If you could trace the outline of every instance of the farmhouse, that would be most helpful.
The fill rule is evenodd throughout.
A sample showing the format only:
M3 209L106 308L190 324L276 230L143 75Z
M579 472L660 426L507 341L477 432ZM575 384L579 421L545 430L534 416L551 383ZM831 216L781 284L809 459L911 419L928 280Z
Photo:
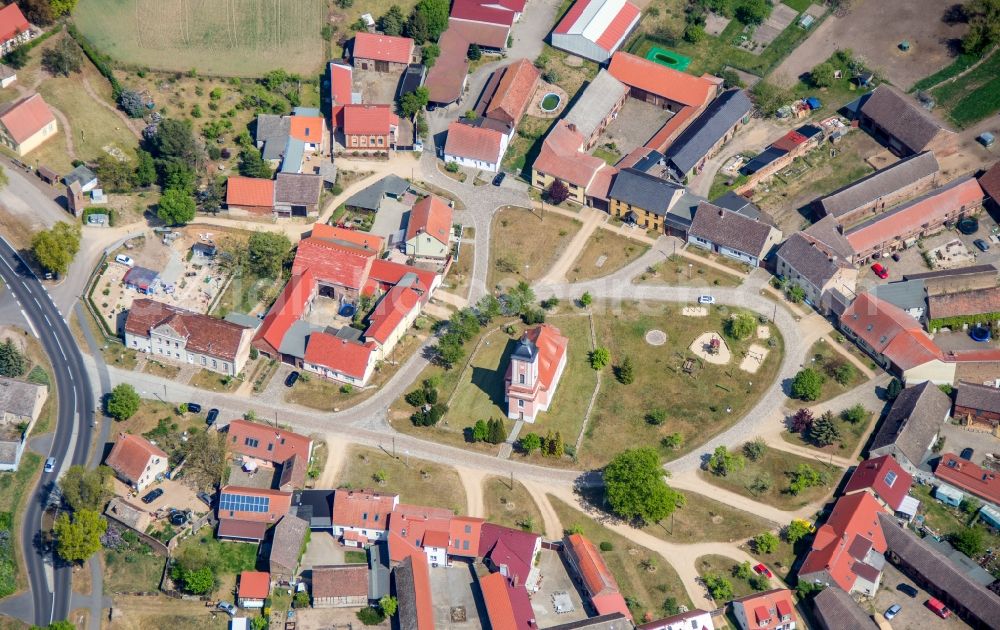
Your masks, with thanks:
M408 64L414 62L414 41L406 37L400 37L374 33L358 32L355 36L352 51L352 62L355 68L362 70L372 70L380 72L401 72L405 70Z
M763 630L769 628L779 628L783 630L796 630L798 622L791 593L788 589L776 589L733 600L731 604L733 612L741 630Z
M51 110L40 95L36 93L0 107L0 142L11 149L19 156L24 156L32 151L45 141L56 134L58 130L58 124ZM13 7L16 11L16 5L7 5L4 10Z
M512 128L516 127L531 101L537 87L540 76L539 70L527 59L520 59L492 73L477 104L476 111L480 116L500 121Z
M563 555L576 577L598 615L603 615L618 612L631 619L631 614L614 578L597 549L590 540L579 534L570 534L564 538L562 547Z
M307 470L312 452L312 439L286 430L244 420L238 419L231 421L227 428L227 446L230 451L245 456L273 463L281 466L279 485L281 490L289 490L293 488L301 488L304 484Z
M843 257L807 232L798 232L789 237L778 249L775 256L776 272L785 282L803 289L804 301L824 312L829 308L832 292L836 291L846 295L853 294L856 286L858 271L848 258Z
M543 142L538 156L532 166L532 186L545 190L556 180L561 181L569 190L569 199L578 203L604 209L608 208L608 194L616 169L606 164L602 159L583 153L582 149L587 140L583 135L564 120L556 122Z
M447 258L451 250L450 245L452 238L452 208L440 198L432 194L419 201L412 207L406 228L405 254L415 258L427 258L438 260Z
M749 122L752 104L745 91L735 89L724 92L709 105L676 139L664 153L666 166L671 176L678 181L686 181L692 176L700 172L707 160L715 155L723 145L733 137L740 127Z
M594 79L587 84L571 109L564 116L565 122L585 138L581 150L588 151L592 148L611 122L618 116L628 97L628 88L614 77L606 70L602 68Z
M508 404L508 417L528 422L534 422L538 413L545 411L549 408L566 364L568 339L560 334L560 330L546 323L525 332L510 357L505 380L505 400Z
M266 216L274 213L275 181L270 179L254 178L239 176L232 176L227 179L226 188L226 206L230 213L238 215Z
M966 426L975 430L983 430L995 432L1000 424L1000 389L989 385L984 385L961 381L958 385L954 408L953 417L962 421Z
M844 489L844 496L864 492L868 493L893 513L900 514L908 520L914 516L919 505L919 501L908 494L913 482L913 477L890 455L884 455L859 463Z
M364 386L372 375L377 361L376 346L372 343L364 343L323 332L313 332L309 336L302 359L302 366L305 370L329 379L340 381L350 385Z
M639 8L626 0L577 0L556 26L550 37L553 47L564 50L570 53L602 64L609 59L638 25L641 12Z
M502 159L510 139L510 126L503 131L486 124L479 125L460 120L449 123L444 152L444 162L455 162L461 166L494 172L499 171ZM480 123L488 119L479 119Z
M134 301L128 313L124 328L124 340L126 346L172 362L199 365L203 368L234 377L241 372L249 356L250 342L253 336L253 329L141 297Z
M28 383L0 376L0 471L17 471L26 441L47 397L48 389L43 385Z
M399 503L399 495L385 495L367 490L355 490L337 489L334 496L332 519L333 535L342 538L343 545L355 547L365 547L372 542L388 539L389 516Z
M873 91L861 106L859 112L860 126L886 145L898 155L905 156L931 151L943 156L951 154L956 150L957 138L955 133L947 129L930 113L896 88L888 84L882 84Z
M328 153L331 138L324 119L317 108L296 107L291 115L281 116L269 114L258 114L255 127L255 143L265 161L283 173L301 173L309 155Z
M140 436L124 433L119 433L118 438L104 463L114 471L117 477L136 491L141 491L166 474L169 466L168 455L161 449Z
M824 589L814 597L812 603L815 616L821 630L838 630L842 628L851 628L857 630L877 630L880 626L874 622L871 615L862 609L853 598L838 587L834 586Z
M380 208L383 200L390 199L400 201L410 188L409 182L393 174L389 174L381 179L348 198L344 206L353 211L364 211L377 212ZM314 229L314 236L316 227L320 224L315 224Z
M5 55L21 44L30 41L34 36L32 29L16 3L12 2L0 9L0 53Z
M391 105L350 104L344 106L341 112L342 119L340 126L343 136L344 146L349 149L372 149L387 150L395 146L399 125L399 117L393 113Z
M872 441L869 456L873 458L889 454L898 462L907 473L913 475L929 456L931 447L937 439L940 428L951 412L951 400L932 383L926 382L904 389L893 403L885 419L879 427Z
M938 461L933 473L937 478L951 486L972 494L994 506L1000 506L1000 478L995 471L986 470L972 462L960 458L953 453L945 453Z
M707 202L701 202L698 207L688 233L688 242L699 247L713 251L753 266L758 266L774 245L781 241L781 232L766 222L755 220L741 214L724 209Z
M330 565L316 566L312 567L312 599L314 608L362 607L368 604L368 590L369 570L367 565L360 564L334 566Z
M291 505L292 492L227 485L220 489L217 517L219 522L217 533L218 538L259 542L265 538L268 527L274 525L288 513Z

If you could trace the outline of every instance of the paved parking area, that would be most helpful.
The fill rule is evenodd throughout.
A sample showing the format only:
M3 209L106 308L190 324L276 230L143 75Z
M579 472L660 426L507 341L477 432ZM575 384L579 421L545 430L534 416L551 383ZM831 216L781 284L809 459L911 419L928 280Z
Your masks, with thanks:
M944 621L928 609L924 604L930 596L912 581L908 579L893 566L887 563L883 573L882 584L872 601L862 605L867 609L881 616L892 604L898 604L903 608L891 622L892 630L927 630L968 627L955 615ZM896 589L901 582L918 588L917 598L912 598Z
M672 113L656 105L643 102L633 98L628 98L617 118L610 124L595 146L599 147L607 143L613 143L617 146L617 150L622 156L626 155L637 147L645 144L654 133L658 130L672 117Z
M547 627L580 620L587 617L580 594L568 572L566 566L559 553L553 550L542 549L539 556L539 568L541 575L539 590L531 596L532 607L539 627ZM553 593L566 593L572 602L574 609L570 612L556 613L553 606Z
M396 99L396 94L402 74L401 72L380 72L369 70L355 70L353 76L353 90L362 94L362 102L378 104L383 103L393 103Z
M300 565L300 570L304 572L312 569L313 566L330 565L339 565L344 563L344 547L339 544L330 532L313 531L311 535Z
M486 609L471 564L456 560L451 567L442 566L430 568L431 591L434 595L433 600L436 627L454 629L478 629L485 625L481 620L486 620ZM452 616L453 610L464 610L465 621L455 621Z
M978 465L982 465L987 453L1000 454L1000 439L988 433L971 431L960 425L948 423L942 425L940 435L946 439L942 453L949 452L959 454L966 448L972 448L974 452L972 462Z
M152 513L160 509L176 508L182 510L189 509L196 513L202 514L208 511L208 507L196 497L196 491L180 481L168 480L153 484L136 494L132 492L130 488L115 477L113 481L113 488L115 495L124 497L131 503ZM163 494L151 503L147 504L141 502L141 498L155 489L163 489Z

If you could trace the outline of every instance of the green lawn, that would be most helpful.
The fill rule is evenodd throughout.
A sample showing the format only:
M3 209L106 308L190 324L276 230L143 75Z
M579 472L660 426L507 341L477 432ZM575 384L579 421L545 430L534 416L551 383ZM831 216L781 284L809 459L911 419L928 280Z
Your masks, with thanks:
M786 4L800 13L808 9L812 3L812 0L783 0L783 4Z
M931 93L937 101L937 106L944 109L951 121L960 127L966 127L995 113L1000 109L1000 53L994 52L991 56L969 73L953 81L944 83L933 89Z
M614 166L622 157L618 152L607 149L603 147L599 147L594 151L592 155L603 160L609 165Z
M565 528L577 528L597 546L606 541L612 545L611 551L601 551L601 555L617 582L622 594L630 605L630 609L635 619L643 619L647 611L657 618L666 615L662 605L669 596L678 602L691 608L691 603L677 573L665 558L604 527L600 523L549 494L549 500L560 521Z
M855 451L859 443L867 434L873 423L878 417L878 410L869 409L866 419L854 424L844 419L838 411L834 413L834 423L841 435L841 440L833 444L821 447L808 439L808 435L786 431L781 432L782 439L789 443L807 447L815 450L819 453L835 454L844 457L850 457Z
M821 339L812 345L806 356L806 365L817 371L825 378L822 388L822 394L817 400L806 403L797 400L793 400L788 404L794 407L809 406L835 398L859 386L867 381L868 377L855 366L852 362L831 346L831 344ZM844 365L849 365L853 371L850 378L843 385L834 378L835 371Z
M666 260L651 266L632 281L643 284L664 284L675 286L709 287L713 286L732 287L739 286L742 282L742 278L707 265L676 255L672 255Z
M931 486L914 484L911 490L911 494L920 501L920 508L918 513L924 517L926 525L936 534L946 536L960 531L973 522L972 518L960 510L946 505L934 498ZM982 527L986 548L1000 549L1000 535L986 527Z
M42 458L38 455L26 450L23 454L17 471L0 473L0 597L4 597L14 592L27 581L18 564L20 552L16 542L20 515L16 514L21 509L24 492L35 478L39 470Z
M708 483L738 493L782 510L794 510L821 499L835 489L844 471L840 467L830 465L812 458L807 458L769 447L762 458L757 461L746 460L745 467L726 476L720 476L700 470L699 475ZM794 496L789 490L791 475L800 465L806 465L824 475L825 483L804 490ZM767 490L755 492L750 489L753 483L760 480L769 481L770 485Z
M758 591L751 586L748 579L739 578L734 575L734 571L738 564L731 558L724 556L711 554L697 558L696 570L703 577L709 575L722 576L732 584L734 597L736 598L748 596ZM721 604L724 602L716 602Z
M218 592L224 597L229 594L229 589L235 584L236 576L243 571L266 569L266 561L262 559L258 565L258 545L238 542L220 541L213 536L210 530L202 530L201 536L192 536L182 541L172 555L187 568L195 570L205 567L211 567L219 582Z
M543 530L543 523L541 513L527 489L515 479L511 490L511 478L489 477L484 480L483 487L484 504L486 511L486 519L490 522L504 525L508 527L536 531Z
M754 340L735 341L727 339L733 358L728 365L716 365L695 359L689 348L695 339L705 332L721 333L725 321L737 310L721 305L711 307L708 317L690 317L681 315L683 304L661 304L627 302L613 305L598 304L593 307L598 345L609 348L614 367L629 356L634 366L635 381L627 386L617 380L611 367L606 368L581 453L576 455L583 466L602 466L618 452L637 445L658 446L664 437L677 432L683 437L683 446L676 450L661 449L665 457L672 458L684 453L735 423L771 384L780 365L784 345L780 336L772 326L775 347L770 348L765 361L755 374L742 371L738 366L751 342L766 346L766 342ZM646 332L655 329L665 332L668 340L663 346L651 346L645 340ZM665 410L667 418L661 425L654 425L647 421L648 414L659 409ZM685 374L682 368L688 358L693 358L693 373Z
M363 551L351 550L346 550L344 553L344 561L348 564L367 564L367 553Z
M518 125L516 133L509 144L502 162L502 169L520 174L524 179L531 181L531 166L539 153L543 140L557 119L546 119L525 115Z
M126 593L152 593L158 591L165 562L165 558L156 554L149 550L148 546L142 542L141 546L136 545L136 549L126 549L121 551L105 550L104 555L105 568L104 577L105 592L109 594Z
M379 492L399 494L402 502L419 505L426 505L445 508L461 514L466 512L466 499L464 489L455 469L408 456L405 451L399 450L395 459L389 454L381 450L355 446L348 451L339 480L339 487L357 489L373 489ZM374 476L381 471L384 475L384 484L377 483Z

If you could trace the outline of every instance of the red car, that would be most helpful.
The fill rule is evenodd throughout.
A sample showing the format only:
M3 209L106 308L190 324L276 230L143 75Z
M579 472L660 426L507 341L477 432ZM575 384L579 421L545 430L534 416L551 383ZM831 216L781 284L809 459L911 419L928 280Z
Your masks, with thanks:
M887 279L889 274L888 269L879 263L876 263L871 266L872 271L881 279Z
M762 563L761 563L753 567L753 569L757 574L765 576L769 579L773 578L772 572Z
M952 612L941 602L935 598L930 598L924 603L928 608L943 619L949 618Z

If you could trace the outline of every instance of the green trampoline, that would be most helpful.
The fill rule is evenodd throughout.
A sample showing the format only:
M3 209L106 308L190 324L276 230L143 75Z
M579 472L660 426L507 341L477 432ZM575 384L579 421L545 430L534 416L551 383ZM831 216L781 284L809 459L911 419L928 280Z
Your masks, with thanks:
M646 54L646 59L650 60L678 71L683 71L689 66L691 59L678 53L658 47L654 47Z

